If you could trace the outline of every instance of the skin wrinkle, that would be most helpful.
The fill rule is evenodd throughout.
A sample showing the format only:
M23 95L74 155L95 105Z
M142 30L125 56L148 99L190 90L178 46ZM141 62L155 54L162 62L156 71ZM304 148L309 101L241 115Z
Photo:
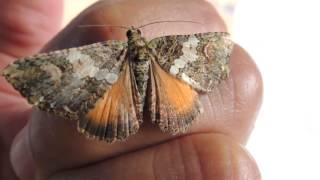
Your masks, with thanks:
M202 179L206 180L204 179L206 178L205 175L206 174L204 168L203 169L204 165L204 164L203 160L199 157L200 152L199 154L199 151L197 147L197 144L196 146L193 138L191 141L193 145L194 150L195 149L197 156L196 154L199 164L200 172L201 172L200 174L202 175Z
M212 110L206 112L210 112L210 116L209 114L208 117L211 117L209 121L211 121L213 120L217 122L224 120L225 119L221 119L217 118L220 117L223 112L219 111L219 109L214 107L218 107L220 106L216 106L217 102L213 102L215 101L213 99L217 98L216 92L220 94L220 91L217 87L214 91L214 93L208 95L207 98L211 108L212 107L213 107ZM221 129L216 127L211 127L214 128L215 133L221 133L219 134L229 135ZM206 131L201 131L204 132L210 132L210 130L204 130ZM219 125L218 125L219 127L221 126Z
M238 171L236 164L232 160L233 156L233 152L230 145L227 146L223 145L224 149L218 151L223 151L225 155L229 155L229 158L225 157L221 160L230 159L229 164L222 160L221 163L222 163L217 170L222 170L221 167L225 171L219 171L221 173L216 174L209 173L212 175L218 175L219 178L222 172L224 173L221 175L228 175L228 178L223 179L228 179L238 177L233 174ZM190 135L191 137L189 141L191 141L194 147L193 149L196 150L197 155L194 156L198 157L202 157L200 158L198 166L201 170L201 175L209 174L208 167L208 161L202 161L208 159L206 158L208 151L203 153L203 149L198 149L199 145L194 144L198 139L199 134L193 134L197 137L192 137L194 135ZM163 151L166 154L172 152L171 148L175 148L177 144L169 144L173 141L186 141L186 137L181 137L171 141L167 144L160 144L158 148L158 146L153 146L146 149L146 151L151 152L151 157L152 156L155 157L157 156L152 154L161 154L161 157L163 156ZM61 177L65 174L69 177L72 177L72 174L76 173L77 171L81 171L81 169L92 168L91 164L79 168L69 169L61 171L56 172L51 176L45 176L51 180ZM161 158L160 157L159 161L152 160L148 162L153 162L153 168L152 172L157 172L159 169L157 165L163 163L164 158ZM124 154L123 156L120 156L110 159L111 161L120 158L126 157L132 153L133 157L137 153L142 153L139 151L135 151L137 152L132 152L128 154ZM101 170L100 165L105 164L107 165L109 163L106 161L100 161L92 164L92 166L98 165ZM152 177L154 177L154 180L162 180L158 178L157 173L152 173ZM210 135L211 136L216 133L199 133L206 136ZM203 178L202 175L200 180L212 179L212 176ZM236 170L231 170L231 172L224 172L231 169L225 167L231 167ZM207 169L203 171L202 167L206 167ZM227 137L225 135L216 135L220 136ZM168 154L171 156L174 154ZM243 179L241 175L240 179ZM133 161L136 162L138 159ZM216 162L210 162L213 163L218 163ZM171 162L169 168L172 164ZM229 138L226 139L229 141Z
M198 116L202 119L206 119L204 118L209 119L207 118L210 117L212 118L210 119L216 119L216 114L212 111L214 111L214 107L212 101L210 99L209 95L206 96L200 95L200 102L202 102L204 107L203 108L205 113L199 115L201 116ZM209 107L213 107L212 110L207 111L206 108ZM209 116L208 117L207 117L205 116Z
M227 106L224 102L224 93L220 92L222 91L219 87L217 90L218 95L216 96L215 97L215 98L219 97L219 106L221 103L221 107L229 107L227 108L219 109L222 111L217 114L223 114L223 115L225 119L229 119L229 114L235 114L234 108L230 107L229 104L230 103L229 100ZM229 83L225 83L227 84L222 84L223 86L223 91L229 92L226 90L224 90L228 87ZM224 128L228 128L228 129L232 127L232 125L229 126L229 124ZM229 135L231 134L226 134L225 132L225 135ZM234 117L235 117L235 115L231 116ZM219 119L220 118L216 119L219 120ZM229 112L232 111L231 113ZM234 120L236 119L231 119Z
M42 23L40 27L32 22L26 22L23 18L17 18L20 20L14 19L18 22L0 22L1 23L5 25L1 27L1 33L4 34L14 34L14 36L0 36L2 37L4 41L8 41L12 42L11 44L24 46L28 45L37 46L44 44L42 43L34 40L35 37L39 38L39 35L46 35L48 34L48 30L53 31L47 27L48 25L43 24ZM35 29L41 29L41 33L35 33ZM43 19L47 19L45 18L43 17Z
M221 82L218 88L214 88L212 92L205 96L208 96L209 101L208 101L213 110L218 109L218 110L220 109L220 111L216 111L212 113L211 113L209 117L215 117L211 119L219 120L218 121L222 119L218 118L217 114L226 114L228 113L223 112L227 110L225 109L218 108L221 107L228 107L227 111L228 110L234 109L228 106L229 104L225 105L223 99L223 94L230 91L231 90L229 87L230 82L233 83L233 78L231 77L229 77L227 81L225 81ZM223 91L223 93L220 92ZM219 106L216 105L219 104ZM231 71L232 73L232 68ZM233 92L234 94L234 91ZM216 101L218 102L215 102Z
M229 144L225 144L221 142L223 140L219 139L215 138L217 137L226 137L226 135L222 135L216 134L216 136L214 139L212 135L211 138L207 138L206 141L211 140L216 140L215 144L214 142L214 147L218 146L219 147L221 147L215 153L216 157L210 162L203 162L204 166L203 166L207 172L205 178L203 179L211 179L212 176L218 179L224 179L229 180L233 179L233 168L236 166L233 166L232 161L232 152ZM211 155L212 149L213 147L207 147L211 149L206 150L202 149L203 150L197 149L199 154L202 158L200 159L204 160L205 158L203 157L210 155ZM224 142L229 140L224 138Z
M167 154L167 157L172 157L167 159L171 162L164 167L171 168L175 170L177 170L176 164L174 160L176 156L173 156L177 154L171 152L179 152L180 144L181 143L185 143L183 142L188 141L193 142L193 138L191 138L192 140L186 140L186 136L184 136L177 139L170 140L168 143L169 145L168 147L167 144L162 143L155 146L151 146L144 150L151 152L151 157L152 155L153 159L157 159L157 153L159 157L160 156L158 160L151 160L148 162L153 162L152 168L153 175L152 173L153 180L161 180L165 177L163 175L162 178L157 178L160 177L154 174L160 174L154 172L159 172L159 164L163 164L165 159L164 153ZM68 174L79 170L89 168L96 165L108 163L107 161L103 160L101 161L93 162L93 163L82 166L69 169L65 169L61 171L58 171L49 175L43 176L41 177L44 179L48 179L52 180L57 178L58 179L60 178L59 177L65 173ZM108 159L110 161L127 156L131 154L140 153L140 151L134 151L132 152ZM167 176L170 175L176 175L170 173L165 176L170 179L176 177L180 180L180 178L180 176ZM181 175L181 174L180 170L176 174ZM194 156L199 156L199 153L196 151L197 155ZM181 180L185 180L187 178L182 178ZM196 149L192 142L193 147L194 146L195 151ZM198 164L200 168L201 169L200 163ZM210 133L204 133L207 134L212 134ZM201 179L196 179L199 180L203 180ZM162 174L164 173L159 173Z
M50 15L44 15L41 8L37 9L38 6L34 5L30 5L30 2L24 3L20 2L18 3L14 1L11 2L1 3L3 7L4 11L0 12L0 24L1 22L0 34L6 34L5 36L1 36L0 45L0 56L3 61L7 61L3 64L1 64L0 68L9 63L9 62L17 57L25 56L27 52L27 54L31 54L37 51L45 42L44 40L50 39L57 30L58 32L58 26L55 28L51 28L53 27L52 23L57 24L58 21L52 21ZM17 49L21 49L21 51L17 51ZM50 18L50 21L47 20ZM31 18L36 17L38 18Z
M190 148L193 153L192 154L193 156L192 157L196 159L196 163L198 164L194 164L192 167L192 168L194 167L198 167L197 170L199 172L195 175L199 177L199 180L202 180L203 178L203 171L200 160L195 147L197 146L194 145L194 141L192 139L190 140L184 140L187 141L191 146L191 148ZM192 180L191 178L190 180Z
M161 144L159 148L157 148L157 149L155 158L157 163L154 167L155 167L155 176L157 180L162 180L165 178L163 177L168 177L169 174L170 176L170 171L169 173L168 169L171 168L172 162L171 164L172 156L172 155L168 149L169 147L161 147ZM169 159L170 163L169 162L168 166L163 166L165 167L161 170L167 172L167 173L162 176L160 175L163 173L159 172L159 165L162 160L162 163L167 162L167 164ZM167 156L167 158L161 158L165 156ZM169 143L171 143L170 141Z
M232 100L232 105L233 109L232 107L233 110L232 115L232 119L235 119L236 117L236 110L235 112L236 103L234 99L235 99L236 95L236 90L235 92L236 87L235 89L235 83L236 83L233 78L230 78L231 83L230 83L232 86L231 85L232 89L232 96L233 102Z
M187 172L186 169L187 162L186 162L184 157L183 154L183 148L182 141L180 140L176 140L177 144L177 148L179 153L179 158L182 168L182 173L180 173L184 175L183 176L182 180L187 180L188 178Z
M211 98L209 99L211 103L211 104L215 104L214 108L215 107L224 107L222 101L223 103L222 97L221 88L216 88L216 90L214 94L213 93L214 97L215 98ZM219 114L223 113L223 111L224 109L215 108L218 110L218 111L217 110L215 114ZM221 118L216 116L215 119L216 121L220 121L222 120ZM218 112L220 109L221 111L222 112ZM211 102L213 101L218 101L216 102ZM209 97L211 95L210 93Z
M35 30L36 27L34 22L38 21L39 22L43 21L44 19L43 15L41 13L37 13L37 15L35 17L39 16L39 18L27 19L27 22L25 16L26 15L21 15L21 13L22 12L28 11L28 14L33 12L27 8L24 7L21 11L21 8L22 6L16 7L18 6L13 6L14 9L10 9L10 12L5 11L0 14L3 18L0 21L0 23L6 25L1 27L1 30L5 29L3 30L10 32L10 33L28 35L35 35L34 29ZM13 16L9 15L10 13L11 12L16 12L16 15ZM26 14L27 13L22 13L22 14Z
M229 170L231 171L227 171L230 173L228 173L229 175L228 179L235 179L235 172L237 171L236 167L238 166L235 166L233 152L230 148L230 146L227 146L227 150L228 149L226 154L229 155L229 158L225 158L223 159L227 159L230 161L226 161L228 165L227 164L227 168L224 169Z
M128 154L139 152L141 150L151 148L155 146L158 146L163 144L167 142L163 141L158 143L157 143L142 147L138 149L134 149L130 151L123 153L122 153L115 155L112 157L107 158L95 161L89 162L85 164L80 165L72 167L65 168L61 170L56 170L56 171L49 174L47 174L44 176L42 177L46 177L45 179L50 177L54 177L56 173L57 174L60 174L64 172L71 171L84 168L89 167L92 165L104 163L104 162L119 158ZM189 135L179 136L179 138L181 138L187 136ZM154 151L156 155L156 152L160 149L155 149ZM152 166L156 169L157 169L156 166ZM188 134L190 135L194 135L192 134ZM154 161L155 163L156 165L156 161ZM153 171L156 172L156 170ZM201 132L200 134L202 134ZM173 140L175 140L174 138Z
M173 169L173 172L175 172L172 178L173 179L182 180L186 180L185 167L184 162L183 164L183 159L181 151L180 140L181 139L172 141L173 146L172 144L170 151L171 157L171 162L173 162L169 165L172 165Z
M228 114L230 118L231 119L235 119L236 116L235 115L234 107L235 107L234 101L235 97L235 93L234 89L235 83L233 78L229 78L228 81L220 83L222 84L220 85L223 85L226 89L226 91L224 91L229 93L227 95L223 95L227 98L228 98L227 103L228 101L228 106L230 106L230 108L228 108L229 113ZM230 103L230 102L232 102L231 106ZM232 112L229 111L233 110L232 111Z
M151 159L152 165L152 172L151 170L152 174L152 177L154 177L154 180L159 180L158 177L157 175L156 177L156 159L155 161L156 157L156 153L158 150L159 149L154 149L152 152L152 156L151 154L152 160Z

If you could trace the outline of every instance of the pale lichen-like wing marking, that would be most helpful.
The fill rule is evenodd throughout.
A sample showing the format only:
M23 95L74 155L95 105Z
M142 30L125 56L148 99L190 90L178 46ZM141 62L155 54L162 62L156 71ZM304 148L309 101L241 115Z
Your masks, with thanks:
M94 108L89 111L85 118L82 118L78 123L79 131L85 134L89 137L104 140L110 143L119 140L124 140L130 135L134 134L138 131L139 127L139 122L138 118L135 104L134 95L137 90L133 83L135 83L132 78L131 69L129 65L129 61L125 61L125 63L123 67L123 71L119 74L119 78L117 82L111 86L111 88L106 90L104 96L95 104Z
M35 105L40 109L55 115L68 119L82 119L87 113L104 94L106 90L110 88L117 80L126 54L127 44L120 41L107 41L105 42L97 43L80 47L38 54L34 56L24 58L18 60L3 70L3 74L6 78L22 95L28 99L29 103Z
M233 46L233 44L229 37L229 34L225 32L210 32L208 33L203 33L191 35L175 35L156 38L150 41L148 45L153 51L161 67L167 72L177 77L190 85L197 90L207 92L212 90L219 82L227 77L229 72L229 68L228 65Z

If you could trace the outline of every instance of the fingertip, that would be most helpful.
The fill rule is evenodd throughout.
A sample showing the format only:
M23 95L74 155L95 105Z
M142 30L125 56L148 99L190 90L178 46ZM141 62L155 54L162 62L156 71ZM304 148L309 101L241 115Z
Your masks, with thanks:
M244 49L237 44L235 44L230 59L230 75L228 79L220 83L219 86L210 93L201 97L201 100L204 105L204 115L202 116L204 125L201 132L219 132L228 135L238 142L242 144L246 143L253 129L256 118L261 106L263 90L263 84L260 72L254 61Z
M234 95L234 111L235 111L233 127L235 127L231 133L235 139L239 138L239 142L245 143L249 137L252 130L261 106L263 94L263 82L261 74L259 70L254 61L247 51L240 46L235 44L234 50L232 55L230 64L231 68L231 79L232 87L236 93Z

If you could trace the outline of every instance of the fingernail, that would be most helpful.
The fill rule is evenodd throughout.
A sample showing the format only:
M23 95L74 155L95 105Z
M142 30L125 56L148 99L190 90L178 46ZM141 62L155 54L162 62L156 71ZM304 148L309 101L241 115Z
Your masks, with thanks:
M28 125L21 130L15 138L13 143L11 147L10 157L13 169L16 174L20 179L27 180L33 180L35 175L35 165L33 157L31 151L29 143L28 129Z

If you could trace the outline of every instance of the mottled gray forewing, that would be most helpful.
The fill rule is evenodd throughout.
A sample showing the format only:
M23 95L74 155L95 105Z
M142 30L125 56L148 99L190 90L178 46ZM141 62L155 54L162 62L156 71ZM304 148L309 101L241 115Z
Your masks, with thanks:
M3 70L3 74L6 78L22 95L28 99L29 103L35 105L40 109L55 115L61 116L68 119L74 119L83 118L86 114L94 105L99 98L103 96L106 91L111 85L117 81L126 52L127 47L126 43L118 41L105 41L107 42L97 43L85 46L46 53L38 54L34 56L28 57L18 60Z
M211 32L207 33L203 33L191 35L174 35L156 38L149 42L149 46L153 51L160 66L166 71L187 83L197 90L207 92L212 90L219 82L227 77L229 73L229 67L228 65L233 46L233 44L229 37L229 34L225 32Z

